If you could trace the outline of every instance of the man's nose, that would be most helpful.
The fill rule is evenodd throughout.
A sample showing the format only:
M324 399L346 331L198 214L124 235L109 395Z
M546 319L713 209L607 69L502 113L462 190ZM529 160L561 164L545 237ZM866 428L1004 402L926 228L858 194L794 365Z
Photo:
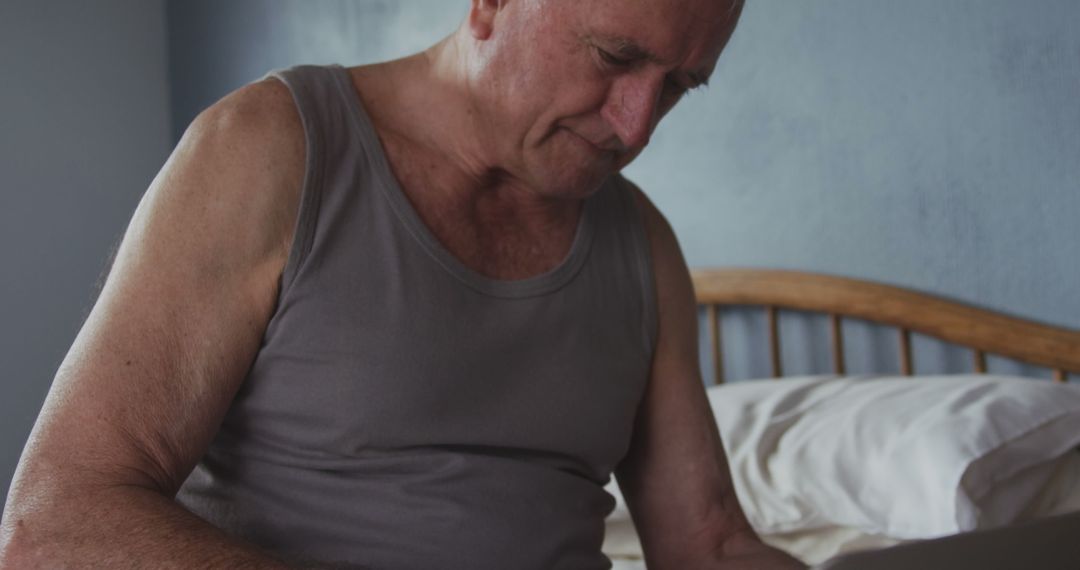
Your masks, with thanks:
M615 80L609 92L608 97L601 111L601 116L609 125L627 150L638 150L647 144L656 125L656 118L662 86L662 78L658 81L650 77L638 76L624 76Z

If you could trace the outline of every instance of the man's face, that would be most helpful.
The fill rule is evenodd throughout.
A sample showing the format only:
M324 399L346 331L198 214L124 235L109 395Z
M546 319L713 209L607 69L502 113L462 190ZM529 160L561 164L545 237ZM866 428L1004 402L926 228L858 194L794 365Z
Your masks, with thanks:
M657 124L687 91L706 82L736 23L739 11L734 0L510 0L496 17L491 38L482 45L485 60L478 78L490 99L483 102L498 139L496 153L507 169L541 195L556 198L581 198L593 192L605 178L625 167L643 150Z

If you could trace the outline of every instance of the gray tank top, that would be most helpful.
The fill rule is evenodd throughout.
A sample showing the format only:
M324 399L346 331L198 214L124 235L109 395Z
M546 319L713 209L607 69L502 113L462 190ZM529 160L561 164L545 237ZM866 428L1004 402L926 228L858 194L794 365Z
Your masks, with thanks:
M648 244L632 192L622 179L614 176L586 200L571 250L559 266L543 275L516 281L493 280L469 269L445 249L424 224L398 185L345 68L300 66L272 73L292 90L306 133L306 173L294 243L281 279L278 302L256 358L214 441L177 496L178 502L220 528L289 558L353 563L371 569L598 569L611 567L601 550L605 518L615 502L602 488L629 447L632 425L649 373L657 324Z

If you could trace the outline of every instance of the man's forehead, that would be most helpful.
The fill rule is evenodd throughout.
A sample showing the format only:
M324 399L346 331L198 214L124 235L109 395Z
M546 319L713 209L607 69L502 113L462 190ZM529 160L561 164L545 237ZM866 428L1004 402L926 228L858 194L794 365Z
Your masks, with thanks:
M578 0L580 9L578 21L586 38L603 44L604 48L626 59L649 61L661 66L671 66L684 62L695 68L696 73L707 75L730 36L741 10L743 0L592 0L584 3Z
M741 11L745 0L539 0L541 4L553 4L572 9L598 20L620 20L634 28L644 31L665 27L670 28L670 32L684 34L692 28L717 31L733 26Z

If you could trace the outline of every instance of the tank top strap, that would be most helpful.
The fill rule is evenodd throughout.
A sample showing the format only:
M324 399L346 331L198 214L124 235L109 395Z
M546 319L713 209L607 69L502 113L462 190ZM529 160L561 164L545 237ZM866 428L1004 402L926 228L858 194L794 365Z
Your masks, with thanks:
M289 257L282 274L280 292L286 291L312 248L322 196L328 156L327 151L341 145L340 136L325 126L334 124L335 115L340 120L342 109L335 109L335 103L340 99L335 92L337 88L335 82L331 81L332 71L322 66L303 65L269 72L262 79L273 78L283 83L292 94L305 134L305 172L298 215L294 230L294 237Z
M654 273L650 238L646 230L644 215L636 195L637 191L622 175L615 175L610 180L611 192L619 206L617 219L610 224L618 235L624 236L629 243L621 249L629 257L628 264L631 268L641 293L642 335L643 349L651 355L655 348L658 326L658 315L654 282ZM609 252L615 256L620 250L614 249Z

